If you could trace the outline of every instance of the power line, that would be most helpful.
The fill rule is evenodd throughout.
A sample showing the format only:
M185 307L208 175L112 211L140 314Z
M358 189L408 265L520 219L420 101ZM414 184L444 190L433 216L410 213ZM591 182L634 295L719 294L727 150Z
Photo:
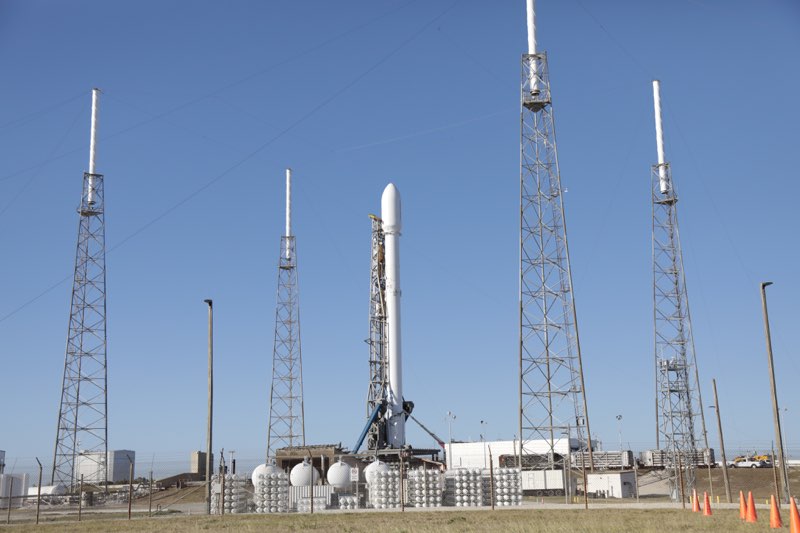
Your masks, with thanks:
M215 184L252 159L275 142L317 113L385 63L423 33L433 24L454 8L459 1L456 0L379 60L373 64L347 84L332 94L299 118L229 167L198 188L134 231L113 246L107 249L107 254L111 253L125 244ZM72 277L67 276L0 318L0 323L4 322L47 294Z

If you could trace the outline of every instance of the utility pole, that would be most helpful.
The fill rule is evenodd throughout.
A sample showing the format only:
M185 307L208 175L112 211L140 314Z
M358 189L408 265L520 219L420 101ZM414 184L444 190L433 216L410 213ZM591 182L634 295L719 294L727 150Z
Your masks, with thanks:
M207 418L207 435L206 468L205 476L206 486L206 500L207 514L211 515L211 476L213 467L212 456L213 402L213 301L209 299L204 300L208 307L208 395Z
M732 503L732 498L728 473L728 468L726 456L723 432L721 420L720 409L717 391L716 380L712 378L712 383L714 394L714 406L716 413L722 460L722 465L725 488L726 493L727 503Z
M785 503L789 504L790 500L788 474L785 461L779 410L777 396L770 329L766 296L766 287L772 285L772 282L762 282L760 285L763 315L765 331L770 381L775 433L778 447L778 455L781 467L784 487L784 493Z

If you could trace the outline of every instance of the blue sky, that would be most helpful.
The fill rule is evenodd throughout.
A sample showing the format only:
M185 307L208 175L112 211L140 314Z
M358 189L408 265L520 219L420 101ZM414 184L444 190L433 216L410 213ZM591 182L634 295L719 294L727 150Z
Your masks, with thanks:
M369 221L387 181L396 182L405 206L402 250L406 397L416 403L416 416L446 437L445 412L455 411L454 438L477 439L486 420L488 438L510 438L516 433L519 128L519 62L526 45L524 2L433 1L264 2L105 2L7 1L0 8L0 185L0 246L3 252L0 307L0 446L20 468L52 457L70 297L74 252L82 171L87 170L90 88L102 88L97 170L106 175L110 447L136 449L140 459L184 469L189 451L205 447L205 297L216 300L216 444L255 462L265 446L279 239L283 225L283 168L294 168L294 220L300 267L307 441L352 443L363 425L367 380ZM622 414L622 439L636 450L654 445L649 171L656 158L650 80L662 79L666 148L678 192L682 238L704 399L711 406L710 378L717 378L729 451L768 447L773 437L758 281L768 280L778 383L788 448L800 457L800 400L796 301L800 298L796 203L797 102L800 7L792 1L538 1L539 46L548 51L575 287L593 431L609 450L618 447L617 414ZM419 446L432 446L431 439L414 428L409 438ZM710 440L717 446L712 410L708 409Z

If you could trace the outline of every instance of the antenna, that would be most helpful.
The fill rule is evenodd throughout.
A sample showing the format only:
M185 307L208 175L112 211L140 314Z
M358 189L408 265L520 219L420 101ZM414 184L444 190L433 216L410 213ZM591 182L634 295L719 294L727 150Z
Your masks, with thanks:
M99 105L99 95L100 91L97 87L92 90L92 105L91 118L90 139L88 191L87 192L87 201L89 205L94 205L94 176L96 173L96 138L98 121Z
M539 90L539 82L537 78L537 73L538 69L536 56L537 54L536 28L535 15L535 0L526 0L527 27L528 47L528 59L530 63L529 75L529 89L531 94L538 94Z
M662 115L661 108L660 80L652 80L653 89L654 107L658 164L658 171L661 194L667 194L670 189L666 166L663 133Z
M291 172L292 174L291 168L286 168L286 220L285 237L291 237ZM288 260L290 256L290 250L289 243L287 238L286 255Z
M527 0L526 10L527 12L527 24L528 46L528 54L533 55L537 53L536 29L535 18L535 0Z

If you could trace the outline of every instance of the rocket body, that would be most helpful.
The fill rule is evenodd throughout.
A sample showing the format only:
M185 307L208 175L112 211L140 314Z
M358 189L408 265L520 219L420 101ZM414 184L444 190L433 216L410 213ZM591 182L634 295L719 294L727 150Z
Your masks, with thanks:
M384 190L381 199L381 215L385 241L386 310L387 328L388 373L389 383L387 397L388 409L387 438L390 448L399 448L405 446L405 426L406 416L403 409L401 323L400 300L401 296L399 260L399 240L402 229L400 194L394 184L390 183Z

